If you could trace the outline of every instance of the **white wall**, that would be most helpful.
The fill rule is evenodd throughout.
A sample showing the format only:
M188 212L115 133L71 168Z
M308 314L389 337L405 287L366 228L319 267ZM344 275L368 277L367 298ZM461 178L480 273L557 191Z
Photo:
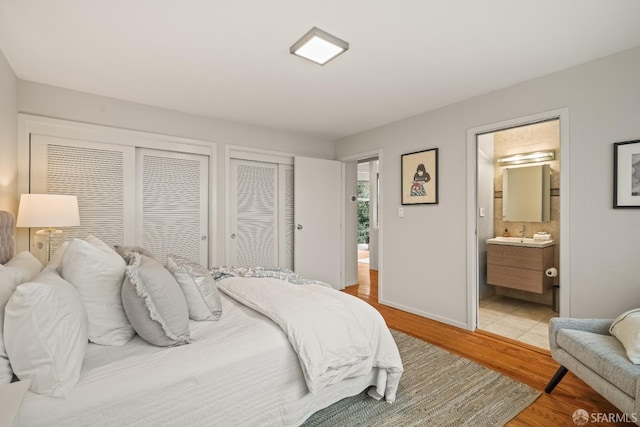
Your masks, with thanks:
M224 228L225 222L224 165L226 145L244 146L293 154L308 157L335 159L334 142L326 139L225 121L168 110L60 88L21 80L18 83L18 112L81 122L209 141L217 143L217 201L218 205L217 226L218 234L217 251L219 264L225 263Z
M571 270L570 315L578 317L612 317L624 310L640 306L638 248L640 237L640 209L612 209L613 142L640 139L640 47L557 73L536 79L339 140L336 149L338 158L383 148L387 160L382 165L384 204L384 266L381 273L383 303L460 326L466 326L467 318L466 223L467 173L475 173L466 169L467 129L565 107L569 108L570 157L562 159L562 168L569 168L570 180L569 197L563 199L570 211L570 220L562 227L570 227L571 251L567 264ZM405 218L398 218L396 213L400 202L400 154L439 147L439 205L405 206Z
M15 216L17 213L18 199L17 190L17 127L18 81L12 69L1 51L0 52L0 210L7 210L12 212Z

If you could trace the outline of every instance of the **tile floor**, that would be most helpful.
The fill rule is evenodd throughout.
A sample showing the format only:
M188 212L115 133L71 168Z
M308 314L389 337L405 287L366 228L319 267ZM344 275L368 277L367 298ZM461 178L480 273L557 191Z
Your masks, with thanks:
M551 307L498 295L494 295L483 299L479 303L479 329L526 343L549 351L548 332L548 323L550 318L558 316L558 313L554 312Z

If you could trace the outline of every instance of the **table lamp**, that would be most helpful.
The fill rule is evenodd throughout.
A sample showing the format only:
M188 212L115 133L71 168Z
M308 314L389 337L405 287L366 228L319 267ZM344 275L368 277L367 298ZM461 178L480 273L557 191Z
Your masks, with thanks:
M51 239L53 235L58 235L63 232L56 227L71 227L80 225L78 203L77 197L69 195L45 194L22 194L20 200L16 225L17 227L28 228L42 228L35 233L45 237L46 242L45 255L45 262L49 261L51 253Z

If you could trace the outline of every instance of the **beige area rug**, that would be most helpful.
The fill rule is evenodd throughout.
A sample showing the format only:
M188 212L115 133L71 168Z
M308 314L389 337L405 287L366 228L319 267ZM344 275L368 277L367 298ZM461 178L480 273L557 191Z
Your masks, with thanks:
M307 427L314 426L379 426L393 427L402 426L503 426L537 399L542 394L533 388L482 366L403 333L392 330L403 360L404 372L400 383L396 401L392 404L377 402L364 393L345 399L311 416L303 425Z

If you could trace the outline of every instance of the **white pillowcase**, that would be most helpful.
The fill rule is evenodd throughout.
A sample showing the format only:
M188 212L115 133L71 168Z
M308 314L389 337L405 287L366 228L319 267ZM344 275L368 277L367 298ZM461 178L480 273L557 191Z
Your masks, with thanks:
M53 270L60 274L62 267L62 260L65 252L69 244L69 241L64 241L58 248L55 252L50 258L49 262L47 264L44 268L46 270Z
M4 265L2 271L7 272L13 275L15 284L17 285L32 280L42 269L42 263L28 251L23 251L16 255Z
M13 372L5 347L3 329L5 309L6 305L14 291L17 285L30 280L37 275L42 267L41 262L29 252L25 251L18 254L10 260L3 266L0 265L0 384L12 382Z
M632 309L620 315L613 322L610 328L610 333L617 338L622 343L631 362L635 364L640 364L640 309Z
M13 275L0 268L0 384L10 383L13 377L13 373L5 347L3 333L3 328L5 307L16 287L13 280Z
M185 258L174 255L168 255L167 260L166 267L173 275L181 288L186 300L190 319L198 321L207 320L219 320L222 314L222 306L217 286L210 273L202 266Z
M121 301L121 290L125 272L126 264L122 257L107 245L93 236L89 236L86 240L74 239L70 242L64 253L62 260L62 277L70 283L77 289L84 304L88 316L89 326L89 340L97 344L106 345L123 345L131 339L135 333L126 316Z
M53 271L49 270L43 272L33 281L18 286L7 304L5 314L5 342L8 355L15 374L22 380L31 378L30 391L54 397L66 397L78 381L87 345L88 331L87 315L77 290Z

